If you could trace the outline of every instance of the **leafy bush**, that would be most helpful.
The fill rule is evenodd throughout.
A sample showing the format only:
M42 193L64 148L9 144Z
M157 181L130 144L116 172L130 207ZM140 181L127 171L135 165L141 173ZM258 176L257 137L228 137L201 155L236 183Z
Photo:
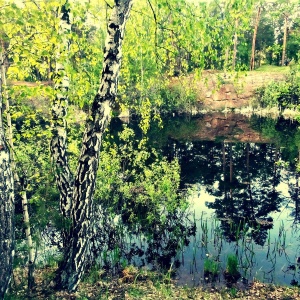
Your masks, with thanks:
M170 112L174 111L185 112L191 112L195 106L197 101L197 96L195 88L187 81L182 80L178 80L178 82L171 82L167 85L161 89L160 93L163 100L164 100L161 109L164 112Z
M290 73L287 77L285 81L281 82L273 82L267 86L257 89L258 100L259 104L263 107L279 107L280 109L289 108L295 108L299 105L300 93L300 78L299 65L293 65L291 68Z
M132 129L126 127L119 135L119 143L104 141L104 148L101 153L101 157L95 196L95 209L99 206L106 216L97 215L95 237L98 246L91 251L100 253L101 258L109 267L118 265L118 261L114 260L114 249L119 245L119 258L126 257L129 263L134 252L147 257L147 261L155 261L161 266L170 267L171 258L175 256L179 248L189 243L188 237L195 232L195 226L189 219L188 204L185 197L179 192L180 176L180 168L177 159L169 162L153 149L148 148L146 139L138 140ZM143 249L135 249L128 253L128 249L124 249L124 245L128 244L127 235L133 240L142 238L149 246ZM103 232L108 236L105 242ZM107 251L104 258L102 250ZM111 225L102 223L111 221Z

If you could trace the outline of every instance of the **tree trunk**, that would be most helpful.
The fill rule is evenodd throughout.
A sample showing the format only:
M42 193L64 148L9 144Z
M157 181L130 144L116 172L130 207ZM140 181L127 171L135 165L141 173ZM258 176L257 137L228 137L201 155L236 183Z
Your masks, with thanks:
M10 153L9 148L6 142L2 117L3 111L2 84L2 76L0 71L0 258L0 299L3 299L9 285L11 278L13 267L14 245L14 182L11 168ZM1 65L4 63L2 53L1 55Z
M224 70L225 72L228 68L229 66L229 49L230 51L229 47L226 47L225 52L225 57L224 66Z
M287 35L287 29L288 17L285 13L284 18L284 32L283 43L282 54L282 58L281 65L283 66L285 65L286 55L286 51Z
M299 173L296 173L296 178L294 179L296 179L294 199L293 199L295 202L295 215L294 222L296 225L299 221Z
M261 12L261 8L259 5L255 21L254 31L253 36L252 43L252 47L250 63L250 71L254 70L255 68L255 53L256 39L258 27L260 19Z
M22 185L22 189L21 193L22 201L23 215L25 227L25 232L28 250L28 292L29 296L32 292L35 284L34 272L35 266L35 254L34 247L32 239L30 221L28 209L28 203L26 187L25 185Z
M105 45L103 67L101 76L100 87L92 105L91 117L87 120L86 129L83 138L83 143L76 173L73 192L71 216L70 241L66 249L63 262L60 266L58 273L60 287L75 291L83 274L88 248L92 211L92 198L94 193L96 176L99 163L99 156L103 133L109 124L111 108L114 105L117 91L117 86L122 54L122 44L124 36L125 26L132 4L132 0L115 0L115 4L107 27L108 33Z
M13 176L15 185L15 189L18 194L20 194L22 201L23 218L25 230L26 239L28 250L28 293L30 294L34 286L34 256L35 258L33 243L31 234L30 219L28 209L27 190L26 183L26 179L23 179L21 183L18 173L17 174L16 165L14 153L13 134L11 118L10 111L10 100L7 91L6 73L6 69L4 64L2 64L1 67L2 85L4 89L3 94L5 99L6 105L7 129L7 139L10 146L11 167L13 171ZM2 49L4 49L4 45L2 41Z
M56 181L58 189L60 193L60 208L63 218L66 222L70 216L72 193L73 188L72 185L73 178L69 166L67 154L67 128L66 119L68 103L68 99L69 79L66 73L63 62L66 58L62 55L66 55L69 51L69 42L67 35L71 30L70 15L70 11L67 7L68 2L67 0L61 9L61 16L59 26L59 33L62 38L62 42L58 47L56 57L56 69L54 79L55 83L56 97L52 104L52 138L50 144L51 157L55 168ZM64 228L63 235L64 245L66 242L68 229Z
M233 190L232 184L233 178L233 159L232 146L232 142L229 143L230 147L230 152L229 150L230 158L230 174L229 178L230 184L230 197L232 200Z
M237 51L238 37L237 33L238 25L238 19L236 19L235 22L235 30L234 39L233 52L232 65L232 69L235 70L236 64Z

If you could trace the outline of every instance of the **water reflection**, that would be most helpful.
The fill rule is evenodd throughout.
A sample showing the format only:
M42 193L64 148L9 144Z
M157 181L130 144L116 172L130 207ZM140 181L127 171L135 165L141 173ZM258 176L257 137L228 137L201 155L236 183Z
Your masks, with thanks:
M148 136L152 146L161 150L163 154L171 159L177 157L181 166L181 188L188 188L192 190L190 198L195 210L194 223L188 220L186 215L175 214L170 217L170 226L161 230L154 221L152 231L137 233L147 237L147 246L143 246L143 262L166 267L175 267L179 283L199 284L206 281L204 275L204 262L209 259L220 264L219 276L213 276L215 282L224 280L223 272L226 268L226 260L229 255L235 255L238 260L242 283L247 283L255 277L263 281L297 285L300 280L299 270L300 264L300 249L298 225L300 220L299 187L299 176L296 165L299 157L300 139L298 123L281 119L277 120L254 117L247 119L240 115L231 115L211 114L194 119L172 118L164 121L163 129L153 126ZM193 235L195 229L197 234Z

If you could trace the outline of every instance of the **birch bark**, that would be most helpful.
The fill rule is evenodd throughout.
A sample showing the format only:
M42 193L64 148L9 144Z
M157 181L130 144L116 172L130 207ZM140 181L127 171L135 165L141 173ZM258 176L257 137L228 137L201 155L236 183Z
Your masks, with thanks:
M235 28L234 39L233 52L232 65L232 69L235 70L236 64L237 50L238 40L238 36L237 32L238 28L238 20L236 17L235 22Z
M68 34L71 30L70 11L68 8L68 0L62 7L59 26L59 33L62 38L62 42L57 49L56 58L55 83L56 97L52 104L52 138L50 144L51 157L55 168L56 183L60 193L60 209L65 220L70 217L72 197L72 189L73 177L69 166L67 154L67 126L66 119L68 104L69 79L65 70L63 62L66 58L69 51L69 45ZM63 232L64 245L67 241L67 232ZM65 231L69 231L66 228Z
M27 244L28 248L28 291L30 294L35 284L34 275L34 247L32 239L30 221L29 213L28 209L27 188L25 184L26 180L20 180L19 175L16 168L16 162L14 152L13 134L13 130L10 111L10 99L8 95L7 89L6 70L7 66L5 66L3 53L1 53L0 61L2 61L1 68L2 87L3 91L2 96L2 101L5 102L6 108L7 130L7 140L10 148L11 168L13 173L15 192L21 196L22 202L23 219L24 223L26 239ZM2 51L4 52L6 51L5 46L3 41L1 41Z
M3 113L2 83L2 76L0 71L0 258L0 299L4 299L4 296L8 288L11 278L13 266L14 246L14 182L11 168L10 151L5 139L5 132L2 119ZM4 63L2 58L1 60L1 65Z
M254 31L253 35L252 44L252 48L250 62L250 71L254 70L255 66L255 59L256 39L258 28L259 23L260 19L261 11L261 6L259 6L258 9L255 21Z
M288 15L286 14L284 14L284 34L283 41L282 52L282 56L281 65L283 66L285 65L286 57L286 51L287 37L288 21Z
M58 272L60 286L71 291L76 290L84 271L91 232L92 199L95 188L96 175L98 170L100 149L103 135L110 121L110 117L111 107L114 105L117 92L117 86L121 63L122 53L122 44L124 37L125 27L130 11L132 4L132 0L115 0L115 4L107 26L107 37L104 50L104 58L99 89L94 99L91 111L91 115L86 124L86 129L83 138L82 147L75 178L73 191L71 215L70 241L67 246L63 262Z

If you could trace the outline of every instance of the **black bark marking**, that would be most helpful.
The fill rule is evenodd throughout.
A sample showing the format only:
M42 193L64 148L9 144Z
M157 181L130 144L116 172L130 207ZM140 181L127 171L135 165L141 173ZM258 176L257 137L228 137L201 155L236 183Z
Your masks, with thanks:
M60 286L71 291L75 291L83 274L86 258L88 254L87 249L91 238L92 198L95 188L96 177L99 163L99 151L103 134L110 120L109 113L115 101L121 58L121 48L123 32L125 28L125 24L131 7L131 0L121 1L116 0L113 14L108 27L108 36L106 40L103 68L101 75L101 80L100 91L95 97L92 106L92 117L86 124L86 130L83 139L83 146L75 179L73 193L72 222L70 230L70 241L64 254L64 260L59 269L58 274L60 281Z
M119 28L119 25L114 23L111 23L111 25L110 23L108 27L115 30Z
M118 29L115 34L114 39L115 43L118 43L121 38L121 33L119 29Z
M68 8L67 10L66 5L63 5L61 10L62 14L62 15L61 19L66 22L68 23L66 24L70 24L70 15L69 17L70 12L70 8Z

